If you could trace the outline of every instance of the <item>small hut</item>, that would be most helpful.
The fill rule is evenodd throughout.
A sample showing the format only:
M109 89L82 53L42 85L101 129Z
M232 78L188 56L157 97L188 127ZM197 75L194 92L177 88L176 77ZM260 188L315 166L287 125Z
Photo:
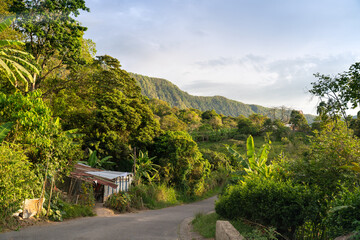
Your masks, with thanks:
M73 172L71 172L70 177L71 178L70 185L68 189L69 194L73 195L72 194L79 188L75 186L80 186L82 181L88 182L92 183L94 187L94 191L96 200L100 202L104 202L111 194L116 193L122 191L128 191L131 185L133 178L133 173L129 172L123 172L103 170L99 169L93 168L84 164L79 163L75 165Z

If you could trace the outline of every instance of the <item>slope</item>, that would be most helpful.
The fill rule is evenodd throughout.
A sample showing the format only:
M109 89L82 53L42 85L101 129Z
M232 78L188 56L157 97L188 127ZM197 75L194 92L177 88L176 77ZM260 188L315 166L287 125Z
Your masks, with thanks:
M236 117L240 115L248 116L254 113L272 116L280 117L285 112L280 108L269 108L258 105L246 104L220 96L205 97L203 96L194 96L183 91L169 81L164 79L149 77L138 74L130 73L133 78L135 78L141 88L142 94L150 98L150 99L155 98L168 102L171 106L175 106L181 108L194 108L203 111L215 109L214 110L218 113L223 115ZM304 114L309 123L313 122L314 115ZM288 116L291 110L287 109L285 111Z

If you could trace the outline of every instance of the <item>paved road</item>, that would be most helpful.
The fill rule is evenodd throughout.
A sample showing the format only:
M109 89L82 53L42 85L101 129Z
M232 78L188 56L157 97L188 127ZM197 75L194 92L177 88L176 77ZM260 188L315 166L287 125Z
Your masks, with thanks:
M156 210L143 211L136 213L130 213L117 215L109 217L91 217L76 219L60 223L56 223L39 226L28 227L16 232L0 233L0 239L34 239L38 240L47 239L51 240L64 239L98 239L105 240L109 239L134 240L142 239L153 240L167 239L166 240L178 239L179 226L182 221L186 218L194 216L197 212L208 212L213 210L216 197L213 197L199 202L183 205Z

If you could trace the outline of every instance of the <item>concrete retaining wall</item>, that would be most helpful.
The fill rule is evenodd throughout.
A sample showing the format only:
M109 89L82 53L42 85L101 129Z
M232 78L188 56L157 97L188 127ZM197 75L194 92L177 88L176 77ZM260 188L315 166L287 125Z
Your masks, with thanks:
M222 221L218 220L216 223L216 240L245 240L245 238L234 228L230 222L226 221Z

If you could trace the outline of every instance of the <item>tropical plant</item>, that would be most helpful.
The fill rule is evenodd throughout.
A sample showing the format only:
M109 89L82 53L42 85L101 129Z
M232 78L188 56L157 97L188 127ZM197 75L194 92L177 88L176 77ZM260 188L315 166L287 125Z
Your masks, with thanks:
M0 126L0 145L2 142L10 131L13 124L14 123L8 122L6 123L5 123L1 125Z
M35 58L32 55L26 52L16 49L9 47L25 45L22 41L12 40L0 40L0 68L5 75L13 86L21 89L19 84L22 84L23 91L27 92L29 83L33 83L34 79L31 72L38 74L40 73L36 66L32 64L30 60ZM11 18L7 18L0 23L0 33L7 29L15 19L14 17L9 17Z
M238 162L239 166L243 168L248 175L253 174L257 174L262 175L265 177L270 177L272 174L272 166L267 164L268 156L270 148L271 140L266 145L265 143L256 155L253 137L250 135L247 140L247 144L246 145L247 149L247 153L246 158L234 149L226 145L228 151L234 159Z
M140 149L138 157L135 157L135 155L131 155L133 159L136 159L135 170L135 177L138 185L140 183L142 179L146 180L150 183L155 179L159 178L158 169L161 167L158 165L153 163L152 160L156 158L157 157L151 157L151 159L148 155L148 152L142 152Z
M108 160L112 158L112 156L107 156L103 158L99 159L97 155L97 151L96 150L92 151L93 150L89 149L89 159L88 157L87 161L79 161L82 163L89 165L90 167L104 169L108 167L113 166L115 163Z

